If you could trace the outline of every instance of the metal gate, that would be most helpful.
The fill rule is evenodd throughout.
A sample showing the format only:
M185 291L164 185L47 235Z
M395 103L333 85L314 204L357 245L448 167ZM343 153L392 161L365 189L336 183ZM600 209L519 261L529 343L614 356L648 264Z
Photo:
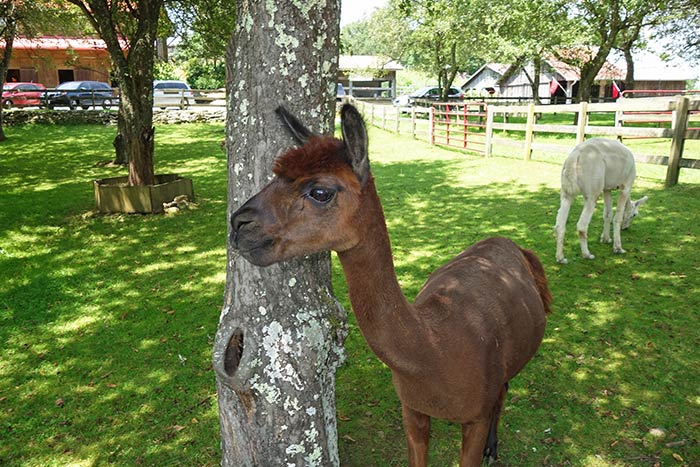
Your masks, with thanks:
M481 154L485 154L487 104L483 102L456 102L454 103L433 103L430 112L430 138L431 144L442 145L476 152Z

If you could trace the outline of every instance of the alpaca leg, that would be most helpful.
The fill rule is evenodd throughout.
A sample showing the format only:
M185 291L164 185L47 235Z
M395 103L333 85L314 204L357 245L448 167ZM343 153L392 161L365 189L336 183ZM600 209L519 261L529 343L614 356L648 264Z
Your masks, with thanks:
M494 407L490 422L490 426L487 440L483 455L488 465L496 461L498 456L497 453L498 441L497 432L502 409L508 388L508 383L505 383L499 395L499 399Z
M565 234L566 230L566 223L573 199L569 196L567 196L562 193L560 207L558 211L555 228L556 242L556 261L565 265L567 262L563 252Z
M460 467L477 467L481 466L484 452L484 448L488 437L491 424L491 420L486 419L472 423L466 423L462 425L462 443L460 463Z
M409 467L427 467L427 461L430 427L430 417L407 407L402 404L402 411L404 428L407 440L409 463Z
M612 208L612 196L611 191L607 190L603 191L604 205L604 222L603 231L599 240L603 243L611 243L610 230L610 226L613 215Z
M619 192L618 200L613 225L613 249L614 253L625 253L625 251L622 247L621 242L621 226L623 221L625 208L627 202L630 196L630 192L624 189Z
M587 234L589 225L594 212L597 199L597 197L591 197L584 200L584 206L577 225L578 234L583 258L588 259L593 259L596 257L591 254L588 248Z

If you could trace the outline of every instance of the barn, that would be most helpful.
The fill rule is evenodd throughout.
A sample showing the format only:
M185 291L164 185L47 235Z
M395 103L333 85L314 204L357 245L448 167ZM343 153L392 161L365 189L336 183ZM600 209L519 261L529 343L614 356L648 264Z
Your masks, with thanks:
M396 98L396 72L405 69L398 63L386 57L367 55L340 55L338 67L338 83L342 85L348 95L361 98Z
M52 88L65 81L84 80L102 81L112 84L110 75L111 61L104 42L100 39L92 38L75 38L52 36L49 37L25 38L15 38L8 70L7 81L29 82L38 82L44 84L47 88Z
M533 95L529 77L534 76L534 65L530 62L522 66L493 63L485 64L461 86L466 95L490 95L503 98L520 98L531 99ZM542 60L542 66L540 71L539 98L544 103L560 103L569 102L577 95L580 78L579 70L551 55L546 55ZM686 90L687 82L694 78L687 71L657 63L661 60L657 58L652 66L648 56L638 61L635 67L635 89L640 90ZM626 72L624 62L615 64L607 60L597 75L591 90L591 95L601 101L617 98L623 89ZM654 94L636 92L637 96Z

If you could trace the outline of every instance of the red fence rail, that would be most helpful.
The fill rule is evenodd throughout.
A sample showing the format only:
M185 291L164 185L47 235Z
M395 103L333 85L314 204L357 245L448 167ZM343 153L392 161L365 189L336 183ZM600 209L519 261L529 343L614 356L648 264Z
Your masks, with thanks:
M430 143L457 148L484 154L486 145L486 126L487 106L486 102L461 102L457 103L434 103L431 108L430 115Z

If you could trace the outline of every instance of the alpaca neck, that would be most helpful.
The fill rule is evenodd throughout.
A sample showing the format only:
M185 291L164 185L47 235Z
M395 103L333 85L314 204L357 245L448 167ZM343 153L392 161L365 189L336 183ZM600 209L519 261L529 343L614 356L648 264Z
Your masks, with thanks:
M351 249L338 253L345 275L351 303L359 326L370 347L378 357L392 369L405 369L401 361L406 361L411 353L408 346L417 340L408 336L405 330L417 328L408 324L414 320L410 305L403 294L396 277L389 238L381 205L377 195L373 180L369 180L363 196L363 211L358 223L363 226L360 242Z

